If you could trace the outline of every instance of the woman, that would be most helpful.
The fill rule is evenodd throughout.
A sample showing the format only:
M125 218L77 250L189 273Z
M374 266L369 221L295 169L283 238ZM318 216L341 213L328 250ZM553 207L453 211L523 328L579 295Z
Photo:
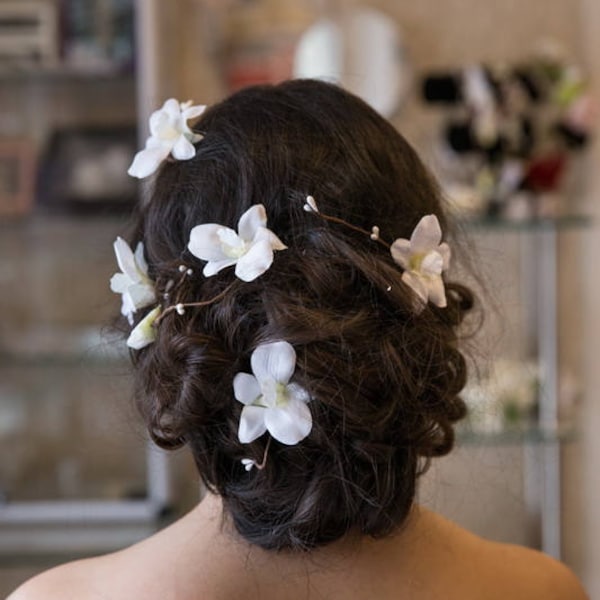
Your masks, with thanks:
M474 304L469 288L447 279L447 270L460 242L441 241L448 230L438 189L407 142L364 102L335 86L315 81L291 81L280 85L248 88L207 110L171 100L151 117L151 136L129 171L140 178L159 170L150 200L140 208L131 248L120 238L114 245L121 270L110 284L123 297L122 312L134 327L129 336L136 376L136 397L153 439L165 449L188 445L209 493L197 508L170 527L135 546L110 555L72 563L47 572L25 584L10 600L62 598L227 599L339 598L414 599L583 599L586 595L569 569L536 551L482 540L414 503L417 481L432 458L450 452L454 442L453 424L466 414L459 394L466 381L466 363L458 347L460 323ZM200 116L190 130L187 121Z

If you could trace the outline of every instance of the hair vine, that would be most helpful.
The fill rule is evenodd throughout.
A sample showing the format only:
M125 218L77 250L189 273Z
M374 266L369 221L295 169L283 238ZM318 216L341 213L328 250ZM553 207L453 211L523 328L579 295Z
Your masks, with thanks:
M155 342L160 324L171 312L183 316L188 308L201 309L225 298L239 282L252 282L273 266L275 253L289 249L268 226L267 212L263 204L254 204L240 216L236 230L218 223L199 223L190 230L187 250L196 258L205 262L202 272L204 278L214 277L224 269L234 267L236 279L211 299L199 301L181 297L180 292L186 279L196 276L196 269L184 264L178 266L179 278L168 279L161 301L157 296L155 284L149 276L143 242L139 241L134 252L121 237L115 241L114 248L120 271L111 278L111 290L122 295L122 313L133 326L136 311L151 308L132 330L126 344L133 349L140 350ZM252 373L237 372L233 380L233 395L242 405L238 434L241 443L251 443L268 432L269 436L261 463L246 457L240 460L247 471L264 469L272 439L286 445L295 445L308 436L312 428L311 397L306 389L292 381L296 366L296 354L293 346L283 339L256 346L250 358ZM415 312L421 312L429 301L439 307L446 307L446 296L442 273L449 267L450 247L443 240L438 218L433 214L423 216L412 232L410 239L398 238L391 243L381 238L379 226L375 224L368 230L335 216L321 212L314 197L310 195L304 199L303 210L331 224L344 227L366 236L389 251L394 262L402 270L401 281L413 291ZM151 115L149 125L151 134L144 149L137 153L128 173L136 177L144 177L154 173L163 160L189 160L195 156L195 146L203 137L189 129L187 121L201 115L205 108L171 99Z

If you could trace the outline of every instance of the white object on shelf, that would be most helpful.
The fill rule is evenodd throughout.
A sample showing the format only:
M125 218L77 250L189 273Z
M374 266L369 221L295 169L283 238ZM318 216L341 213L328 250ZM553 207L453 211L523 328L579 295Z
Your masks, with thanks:
M37 0L5 0L0 3L0 62L5 61L20 64L51 66L58 62L59 54L57 26L57 9L53 2Z

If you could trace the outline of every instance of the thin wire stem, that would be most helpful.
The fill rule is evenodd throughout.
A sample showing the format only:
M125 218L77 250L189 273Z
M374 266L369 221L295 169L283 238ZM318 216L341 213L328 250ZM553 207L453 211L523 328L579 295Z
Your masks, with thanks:
M198 307L207 306L222 299L231 289L235 285L236 281L234 281L221 292L209 300L197 302L181 303L177 303L170 306L165 309L154 322L156 327L164 317L171 312L176 311L178 312L189 307Z
M361 228L350 223L340 218L324 214L318 211L311 210L310 212L312 212L316 215L327 221L343 225L355 231L363 234L369 236L373 240L378 242L382 245L388 249L392 246L384 240L380 238L378 234L374 239L373 234L373 230L369 231Z
M263 458L260 464L255 462L254 463L257 470L262 470L265 468L269 450L271 445L272 437L270 436L268 440L264 451Z

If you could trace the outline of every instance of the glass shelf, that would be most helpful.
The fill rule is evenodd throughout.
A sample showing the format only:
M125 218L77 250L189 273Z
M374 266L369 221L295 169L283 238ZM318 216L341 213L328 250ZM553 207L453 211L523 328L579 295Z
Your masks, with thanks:
M566 215L553 218L537 218L522 220L488 217L479 217L459 219L459 222L466 228L482 230L513 231L523 231L527 232L565 230L587 227L592 224L593 220L590 216L582 215Z
M459 428L456 433L456 437L458 445L473 446L499 446L549 444L572 442L578 438L576 430L572 427L565 426L553 431L546 431L539 428L518 428L486 433L482 432L478 432L467 428Z
M105 334L100 327L63 328L59 329L42 327L27 331L15 332L6 336L11 344L0 344L0 365L4 367L43 367L50 366L69 367L103 365L125 366L129 364L129 357L124 337L122 340L116 333Z
M64 80L75 81L81 80L87 82L98 80L105 81L108 79L117 79L134 81L134 71L129 67L124 67L120 65L110 65L100 68L80 68L61 65L55 67L7 68L0 69L0 81L60 81Z

